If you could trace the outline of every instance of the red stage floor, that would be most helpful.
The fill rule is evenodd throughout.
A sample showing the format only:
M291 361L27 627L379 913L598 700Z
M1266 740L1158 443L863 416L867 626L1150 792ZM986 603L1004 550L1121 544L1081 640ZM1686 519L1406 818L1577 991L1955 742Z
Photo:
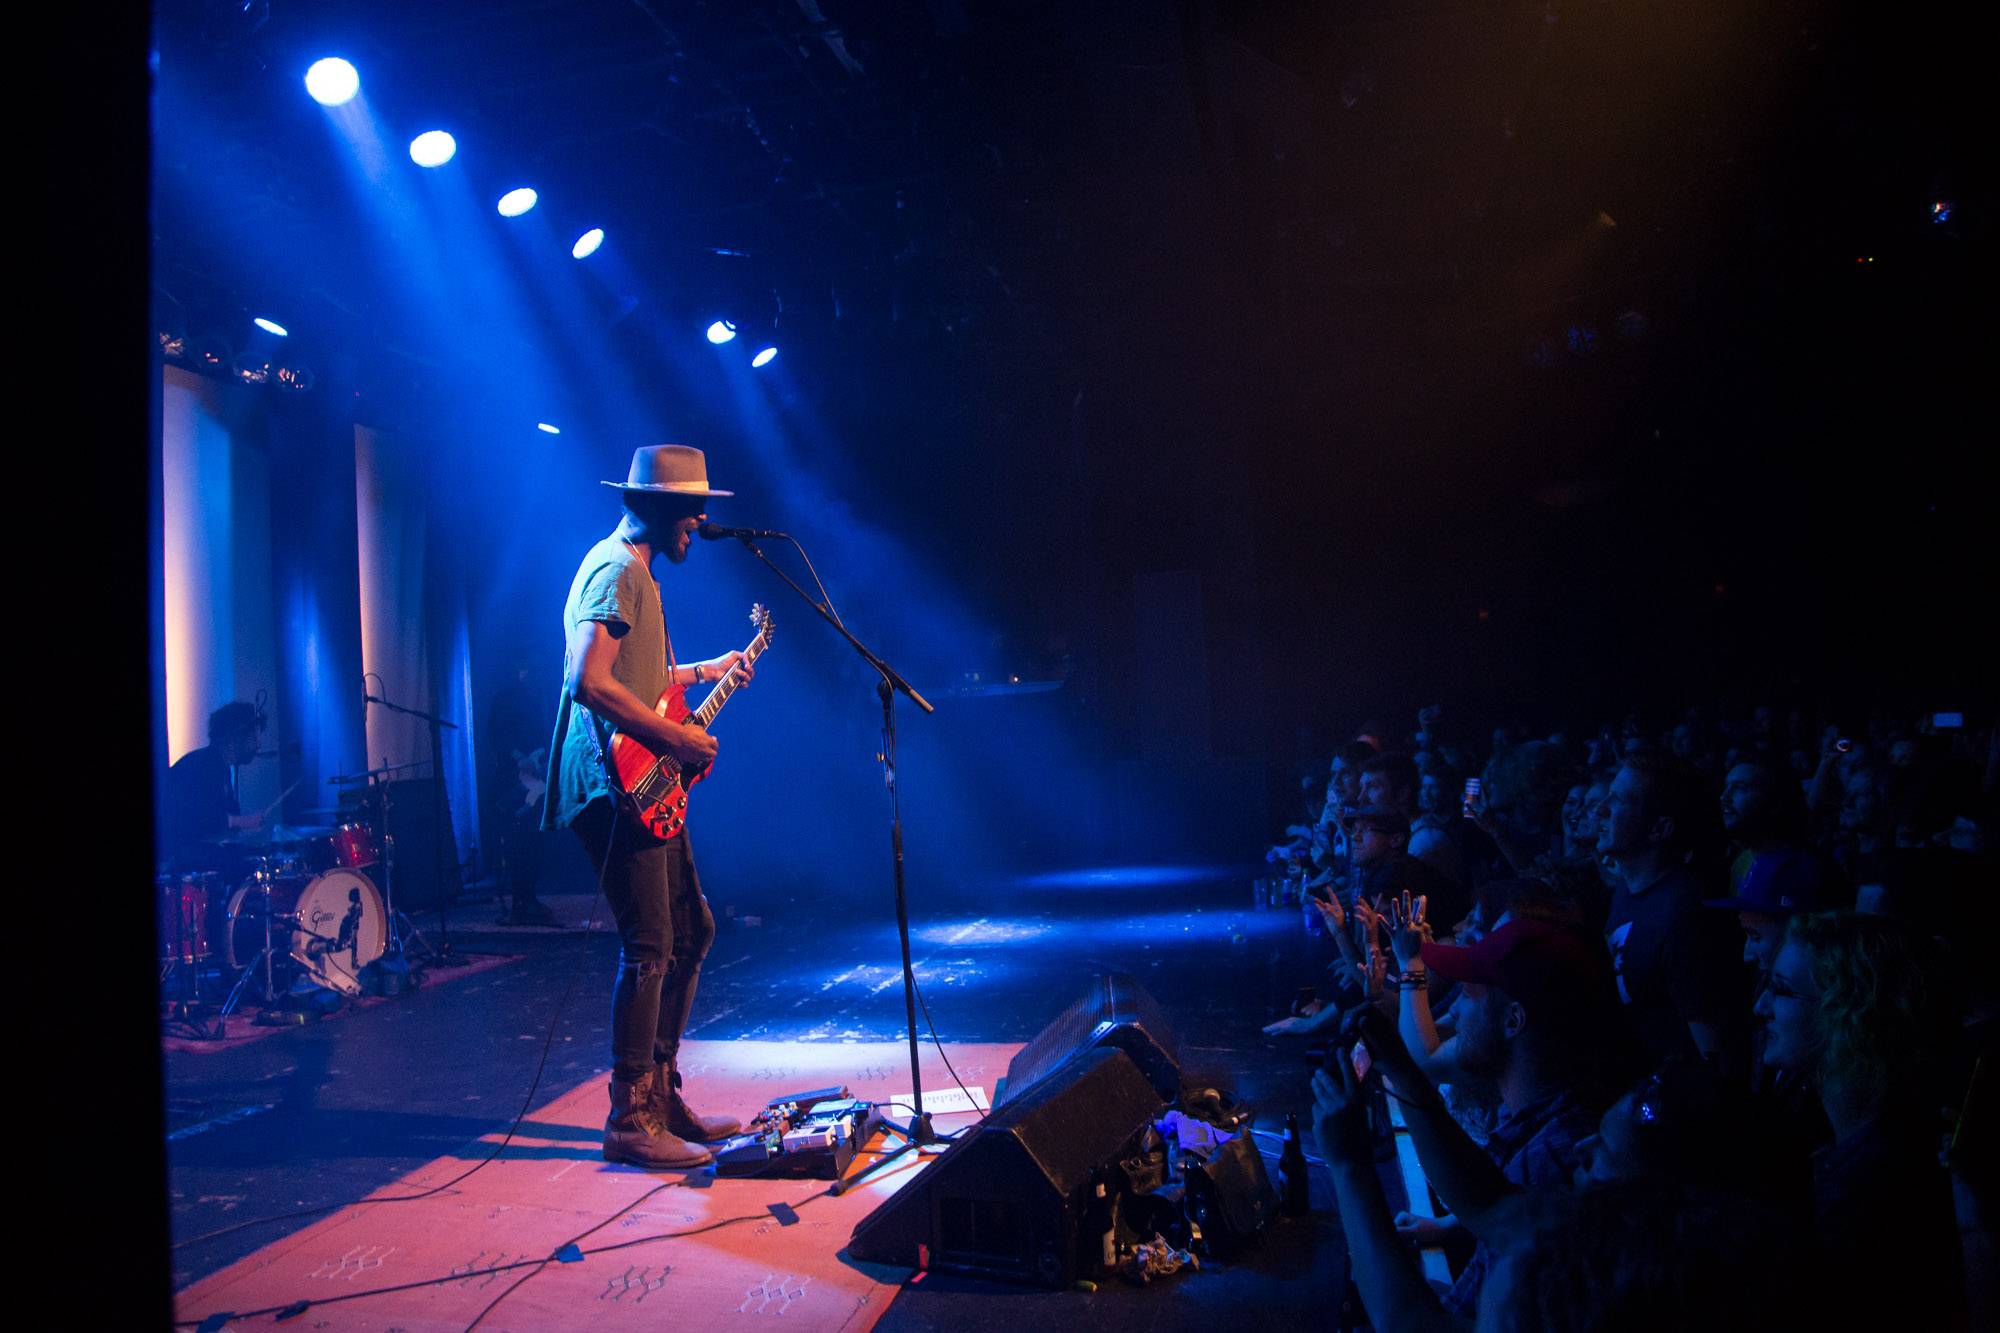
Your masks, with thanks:
M371 1330L464 1330L503 1293L509 1294L478 1326L499 1331L588 1327L694 1330L740 1327L745 1318L779 1318L798 1329L866 1330L879 1319L908 1272L854 1263L841 1254L853 1225L922 1167L907 1158L847 1195L822 1198L823 1180L716 1179L709 1173L649 1173L603 1162L599 1150L607 1087L601 1074L572 1089L527 1120L501 1157L455 1186L417 1202L355 1204L265 1247L179 1293L176 1318L197 1322L224 1311L281 1310L302 1300L314 1302L292 1328ZM909 1094L907 1048L898 1043L692 1041L682 1063L698 1106L745 1115L781 1093L841 1083L876 1101ZM1019 1044L950 1044L951 1062L966 1085L989 1093ZM376 1192L377 1199L420 1193L461 1173L500 1140L497 1132ZM923 1048L926 1091L957 1091L934 1047ZM580 1261L504 1268L525 1260L540 1261L586 1231ZM768 1210L781 1201L797 1208L797 1222L783 1225ZM231 1328L275 1325L275 1312L230 1321ZM962 1112L937 1118L946 1133L976 1117Z

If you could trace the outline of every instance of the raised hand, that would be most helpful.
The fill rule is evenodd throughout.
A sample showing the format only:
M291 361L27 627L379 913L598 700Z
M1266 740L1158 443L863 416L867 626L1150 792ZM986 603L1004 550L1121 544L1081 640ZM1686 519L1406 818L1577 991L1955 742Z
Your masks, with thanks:
M1334 1072L1319 1068L1312 1076L1314 1130L1321 1154L1327 1161L1352 1162L1373 1159L1373 1142L1367 1119L1367 1105L1360 1083L1347 1064L1346 1053L1342 1052L1331 1062Z
M1387 971L1387 954L1375 943L1371 941L1368 948L1368 959L1363 980L1367 997L1371 1000L1380 1000L1384 993Z
M1391 899L1390 944L1400 970L1405 969L1418 958L1421 945L1433 938L1432 930L1425 917L1428 897L1418 894L1413 900L1409 892L1405 890L1399 899Z
M1357 895L1353 915L1363 949L1379 948L1380 933L1383 928L1383 917L1375 904L1370 903L1364 895Z
M1474 825L1490 835L1494 835L1498 828L1498 822L1491 814L1483 788L1464 798L1464 815L1473 821Z

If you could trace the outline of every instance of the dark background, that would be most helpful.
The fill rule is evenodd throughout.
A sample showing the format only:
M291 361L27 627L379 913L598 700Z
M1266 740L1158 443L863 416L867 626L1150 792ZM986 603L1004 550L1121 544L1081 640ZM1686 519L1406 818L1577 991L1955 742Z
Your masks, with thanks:
M1199 572L1213 692L1231 703L1219 746L1256 753L1298 719L1325 726L1437 692L1542 708L1658 700L1794 676L1955 698L1983 677L1965 657L1984 488L1969 412L1980 350L1987 179L1972 173L1974 46L1942 19L1886 18L1834 5L1691 6L1645 15L1606 5L829 4L816 26L796 4L161 5L157 281L190 301L287 301L321 362L324 395L353 379L377 414L456 434L444 447L491 449L468 406L494 353L484 329L416 348L397 268L366 244L297 71L336 49L359 63L394 155L420 121L454 126L465 171L537 180L547 213L606 224L626 270L564 325L547 315L512 332L539 357L625 365L636 391L566 436L603 468L656 435L705 443L722 463L754 427L715 392L696 333L711 306L777 319L788 382L774 410L828 447L811 464L854 505L922 551L1001 638L987 669L1063 660L1130 725L1133 575L1162 568Z
M984 735L965 767L1092 775L1065 804L1094 809L1148 775L1281 792L1287 771L1374 716L1400 728L1419 703L1442 699L1458 719L1574 723L1701 702L1982 709L1995 677L1983 621L1993 582L1979 413L1990 169L1974 159L1977 44L1953 20L1838 5L1373 4L659 3L217 4L177 0L157 11L155 317L198 333L283 307L319 387L277 410L397 429L434 452L441 510L480 559L482 669L518 653L552 687L553 609L632 446L669 439L706 447L717 479L742 493L715 516L805 535L851 622L929 690L1012 676L1063 681L1058 699L981 700L920 736ZM850 730L822 775L865 773L872 732L866 684L827 635L792 618L784 650L827 691L781 724L787 746L831 716ZM357 191L350 150L298 82L311 59L336 52L357 63L396 186ZM736 635L744 594L784 595L704 548L716 594L679 593L676 643L704 655ZM458 134L461 207L408 164L403 145L433 124ZM518 225L494 217L490 200L531 181L544 203ZM719 312L745 326L726 362L699 335ZM606 251L578 267L566 242L589 224L609 229ZM1232 807L1219 846L1269 816L1261 799ZM1082 845L1135 823L1129 811L1070 831ZM767 340L781 359L753 376L736 353ZM523 426L560 418L558 442Z

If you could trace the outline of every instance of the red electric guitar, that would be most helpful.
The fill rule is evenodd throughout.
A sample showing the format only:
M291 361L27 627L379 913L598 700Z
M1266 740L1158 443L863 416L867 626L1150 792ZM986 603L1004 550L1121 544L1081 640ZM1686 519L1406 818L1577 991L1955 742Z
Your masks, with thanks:
M619 783L632 798L638 819L657 837L663 840L677 835L684 828L690 788L708 775L710 765L687 770L676 758L654 754L641 743L622 733L612 734L610 755ZM715 684L698 709L688 709L685 686L672 685L654 706L657 714L670 721L708 728L741 680L734 669ZM750 618L758 630L743 652L744 661L753 664L769 645L774 625L767 607L754 603Z

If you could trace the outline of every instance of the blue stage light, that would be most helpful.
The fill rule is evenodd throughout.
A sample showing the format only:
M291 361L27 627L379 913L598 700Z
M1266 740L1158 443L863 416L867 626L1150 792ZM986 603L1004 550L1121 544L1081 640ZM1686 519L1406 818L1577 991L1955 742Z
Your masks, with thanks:
M497 205L500 215L510 218L520 216L531 210L536 205L538 198L537 191L524 187L510 191L501 197Z
M726 344L737 336L736 326L730 321L718 319L707 328L706 335L709 342L716 345Z
M427 168L434 168L444 165L454 157L457 143L452 135L442 130L432 130L419 135L411 141L409 148L410 157L417 165Z
M597 251L604 241L605 234L602 228L594 228L581 235L572 247L573 258L580 260L586 258Z
M558 435L562 433L559 428L549 423L537 423L537 429L542 432L552 435Z
M754 368L761 368L774 360L778 353L778 349L774 346L769 346L757 353L751 363Z
M253 318L253 323L259 328L267 332L280 337L289 337L288 330L275 322L263 317Z
M1931 219L1936 224L1944 224L1950 221L1954 208L1952 202L1948 200L1939 200L1934 202L1931 208Z
M305 83L308 93L321 105L332 107L342 105L349 101L358 93L360 84L357 69L345 60L334 56L315 61L306 72Z

